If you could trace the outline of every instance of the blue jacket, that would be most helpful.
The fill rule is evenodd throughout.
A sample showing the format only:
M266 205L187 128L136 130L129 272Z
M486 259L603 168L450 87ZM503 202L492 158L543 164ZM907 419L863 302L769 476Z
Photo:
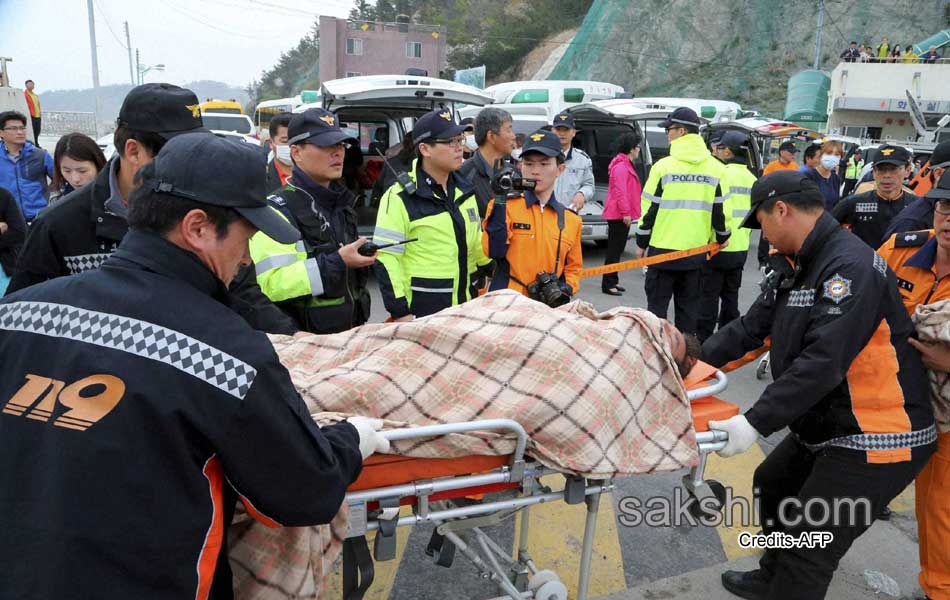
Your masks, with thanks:
M32 221L39 211L47 206L49 194L47 177L52 177L54 166L52 158L49 153L27 141L15 163L10 156L4 144L0 142L0 186L10 191L14 196L22 214L27 221Z

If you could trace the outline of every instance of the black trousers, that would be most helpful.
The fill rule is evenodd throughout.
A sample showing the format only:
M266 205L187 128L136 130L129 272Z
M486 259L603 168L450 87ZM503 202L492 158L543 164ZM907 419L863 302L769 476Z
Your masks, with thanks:
M844 198L850 195L856 186L858 180L854 179L845 179L844 184L844 188L842 192L841 198Z
M625 225L622 220L608 220L608 234L607 245L604 264L607 265L619 262L628 239L630 225ZM607 273L602 276L602 290L605 291L614 287L619 284L619 274L615 273Z
M696 334L700 299L700 289L701 269L678 270L650 267L647 272L645 280L645 288L648 304L648 310L659 317L666 319L670 301L674 300L675 323L676 327L685 334Z
M700 341L704 341L714 333L717 325L721 328L740 316L738 301L738 296L742 280L743 269L719 269L706 264L701 271L701 293L697 331Z
M765 459L754 472L753 489L759 492L760 519L764 533L782 532L796 537L808 531L830 532L835 538L823 548L768 549L760 560L760 567L772 577L768 599L773 600L823 600L839 562L856 539L862 535L885 506L911 483L933 453L936 445L914 448L912 460L898 463L874 464L868 463L864 452L839 448L825 448L813 453L799 442L795 434L789 434ZM784 525L779 522L779 506L785 498L797 498L796 506L786 505L782 511L787 524L789 518L802 520L798 525ZM800 517L809 515L811 519L825 519L823 505L834 509L837 502L839 508L828 512L833 518L836 512L840 522L814 523ZM849 505L847 499L857 501ZM804 516L800 507L806 507Z
M31 117L31 121L35 139L37 143L40 135L41 127L41 117ZM39 144L35 144L38 146Z

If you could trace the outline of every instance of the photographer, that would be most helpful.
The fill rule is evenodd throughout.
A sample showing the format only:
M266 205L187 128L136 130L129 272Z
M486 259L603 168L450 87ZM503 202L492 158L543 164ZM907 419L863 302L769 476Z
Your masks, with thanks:
M528 136L521 155L523 180L511 165L496 169L492 180L495 198L489 205L483 233L483 248L490 258L496 259L497 265L489 290L511 288L551 306L563 305L578 291L580 275L583 265L581 250L581 218L558 202L553 193L556 179L564 170L565 158L558 138L553 132L540 130Z

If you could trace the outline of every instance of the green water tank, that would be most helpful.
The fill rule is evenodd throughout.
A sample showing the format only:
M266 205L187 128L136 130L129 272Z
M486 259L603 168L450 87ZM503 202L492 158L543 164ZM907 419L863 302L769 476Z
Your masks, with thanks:
M827 122L827 108L830 85L830 75L823 71L810 69L799 72L790 78L787 85L787 95L783 119L817 130Z

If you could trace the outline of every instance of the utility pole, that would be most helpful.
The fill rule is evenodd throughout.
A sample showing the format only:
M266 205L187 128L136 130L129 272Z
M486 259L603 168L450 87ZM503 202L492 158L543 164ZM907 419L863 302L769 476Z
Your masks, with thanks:
M136 73L137 79L132 82L141 85L142 81L141 67L140 56L140 52L138 48L136 48L135 53L135 57Z
M824 0L819 0L815 49L814 70L818 70L820 66L822 42L822 32L823 26L825 5Z
M133 71L132 50L130 40L130 33L128 20L124 22L126 41L126 45L128 52L128 56L131 82L133 86L136 85L136 79Z
M94 93L95 99L95 122L96 136L98 139L100 130L99 125L99 120L101 108L98 61L97 56L97 49L95 29L95 18L93 4L93 0L87 0L87 4L89 29L92 69Z

